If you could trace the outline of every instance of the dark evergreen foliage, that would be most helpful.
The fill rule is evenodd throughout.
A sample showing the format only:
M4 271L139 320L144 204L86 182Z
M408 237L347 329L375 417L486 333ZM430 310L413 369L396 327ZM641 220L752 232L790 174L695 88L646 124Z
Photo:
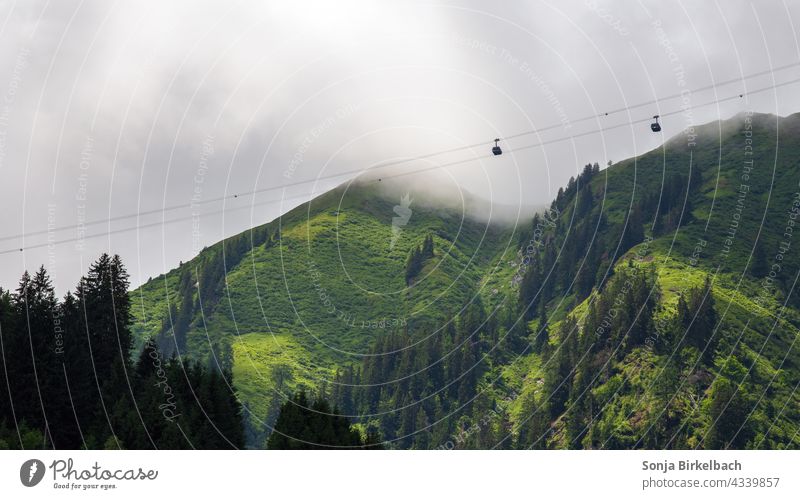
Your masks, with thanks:
M374 432L370 432L363 440L359 432L352 428L347 418L339 414L337 410L332 409L326 400L318 398L313 404L309 402L305 391L300 391L282 405L276 424L267 442L267 448L275 450L314 450L343 448L352 449L364 449L380 447L379 438Z
M692 288L687 294L680 296L677 307L679 324L679 329L685 335L682 339L683 343L696 347L701 353L704 361L709 362L714 355L719 336L715 334L718 318L715 310L710 278L707 276L702 287Z
M73 295L69 292L60 303L56 299L50 279L43 267L32 277L25 272L14 295L0 290L0 335L3 364L3 402L0 406L0 447L54 449L93 448L238 448L244 445L241 409L231 383L230 373L205 368L197 364L184 364L176 357L164 360L155 341L147 340L136 362L131 358L133 348L127 273L119 257L104 254L92 264Z
M406 263L406 284L410 286L421 271L426 262L435 256L434 249L434 244L432 236L430 234L426 236L422 245L412 248L408 256Z

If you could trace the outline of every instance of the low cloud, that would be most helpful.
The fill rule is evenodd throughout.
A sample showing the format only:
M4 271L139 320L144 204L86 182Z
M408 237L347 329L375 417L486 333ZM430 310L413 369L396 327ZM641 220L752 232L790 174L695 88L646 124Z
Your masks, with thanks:
M313 183L315 179L475 143L480 146L405 164L403 172L472 158L476 161L404 178L431 199L481 199L492 202L491 219L514 220L549 202L561 186L587 163L617 161L651 149L688 126L685 115L663 119L664 134L652 134L647 124L624 124L680 108L683 100L656 101L660 98L799 60L794 26L800 7L739 1L719 5L645 6L638 2L529 3L491 6L475 1L444 4L304 1L268 4L203 1L109 3L100 0L53 2L42 0L4 4L0 77L0 172L4 178L0 209L16 216L3 218L2 237L68 226L55 239L77 237L81 223L138 213L149 214L86 227L87 239L81 248L72 243L3 255L0 285L12 288L22 271L50 261L60 291L71 288L99 251L120 252L137 284L194 256L198 247L277 217L281 212L348 179L346 175ZM698 124L735 115L745 104L736 100L706 107L703 103L774 82L767 74L755 80L690 95L691 121ZM753 110L785 115L800 109L797 91L789 87L750 98L745 105ZM490 157L492 139L552 125L547 131L502 140L503 156ZM45 234L4 241L2 250L46 243ZM199 226L192 225L193 208L169 209L189 204L199 195ZM650 100L654 104L607 116L603 112ZM187 221L158 226L158 222L182 217ZM213 154L207 154L208 137L213 137ZM119 232L140 224L150 228ZM204 168L201 187L195 177ZM783 71L774 80L795 74ZM55 222L47 218L55 206Z

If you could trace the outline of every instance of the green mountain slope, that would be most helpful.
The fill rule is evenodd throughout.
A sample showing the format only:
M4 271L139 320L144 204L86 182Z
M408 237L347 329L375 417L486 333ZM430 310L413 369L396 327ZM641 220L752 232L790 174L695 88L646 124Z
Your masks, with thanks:
M800 117L740 114L728 121L699 126L696 144L688 144L685 135L671 139L664 147L577 180L552 205L559 214L556 229L549 232L549 247L560 248L557 256L543 256L544 268L558 268L555 277L537 273L528 296L540 295L531 302L550 313L551 347L556 352L533 356L538 363L561 360L564 349L576 349L568 358L573 370L556 377L568 385L569 397L554 410L546 382L546 367L510 377L521 394L513 409L517 430L526 428L537 409L550 410L547 424L539 424L532 446L613 448L648 447L796 447L800 442L798 327L800 323L795 287L800 257L792 233L800 199L800 145L797 141ZM703 291L706 278L710 283L699 302L713 303L715 319L712 325L702 326L703 309L691 306L691 294ZM632 268L646 269L655 276L638 297ZM574 330L564 325L575 320L574 339L563 338ZM570 254L570 246L584 247L582 255ZM540 320L532 320L531 330L538 331ZM648 297L657 304L649 311Z
M657 149L602 170L590 164L560 192L547 211L514 228L476 222L451 203L411 192L434 208L371 184L336 189L270 223L206 248L198 257L135 291L137 336L158 335L161 348L232 367L234 382L249 414L250 445L261 445L287 395L303 386L328 399L355 423L378 429L388 445L403 448L745 448L797 448L800 443L800 355L795 341L800 327L800 302L794 289L800 268L800 245L792 239L800 202L800 116L741 115L678 135ZM433 255L423 256L427 237L433 242Z
M158 336L162 350L171 353L177 347L183 354L232 367L235 383L256 427L275 420L280 402L299 385L315 390L332 381L335 368L361 361L368 348L378 337L390 331L411 331L440 322L456 311L477 292L494 259L505 250L517 251L509 229L475 221L454 207L434 208L423 206L424 192L416 202L414 191L397 195L374 182L334 190L293 210L274 221L204 249L199 256L167 274L154 279L134 292L137 336ZM408 284L406 278L407 260L413 249L421 246L427 236L433 239L434 257L426 259L419 274Z

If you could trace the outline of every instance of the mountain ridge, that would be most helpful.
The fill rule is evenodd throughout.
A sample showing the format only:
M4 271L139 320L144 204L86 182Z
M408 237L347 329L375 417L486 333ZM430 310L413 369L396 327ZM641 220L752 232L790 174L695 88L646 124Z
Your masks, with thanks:
M280 397L264 396L275 384L272 380L290 372L290 386L316 387L322 378L332 380L334 367L360 359L377 336L390 330L412 330L442 321L450 310L458 310L476 288L505 236L506 246L515 247L509 229L476 221L449 206L435 208L412 202L403 225L393 224L404 203L401 197L393 198L376 185L339 186L276 219L205 249L194 259L134 291L137 336L158 336L160 347L168 355L175 351L232 368L238 389L259 419L273 421ZM433 238L435 256L426 261L411 286L406 283L406 264L413 247L422 245L426 236Z
M772 406L782 399L788 408L799 399L791 387L799 361L791 339L800 321L791 281L799 256L783 230L794 206L792 188L800 178L800 149L793 140L800 127L800 113L786 117L747 113L696 127L694 144L681 132L658 148L602 169L589 165L560 192L547 211L514 228L478 222L449 207L435 207L435 198L414 204L401 183L389 189L363 185L333 189L271 222L206 248L199 256L133 293L142 306L137 313L137 334L159 336L163 347L232 367L235 385L245 403L251 445L261 445L283 401L301 386L318 392L349 414L385 414L354 419L359 424L378 426L384 437L403 447L434 448L462 428L457 421L479 421L489 406L515 394L490 425L498 436L467 439L460 445L481 448L513 441L516 447L654 447L672 430L671 446L753 445L771 412L781 433L758 445L795 445L799 436L787 434L800 416ZM652 291L633 300L630 321L616 324L609 336L592 340L588 330L613 307L614 297L628 280ZM710 418L717 404L750 406L755 419L745 438L726 440ZM653 387L667 370L672 378L694 380L674 387L674 401L661 398ZM583 350L602 367L602 377L587 381L584 361L557 352ZM429 237L434 250L409 274L415 247L421 252ZM442 421L445 428L423 438L416 426L430 420ZM777 379L770 402L758 397L758 381ZM430 372L436 355L442 355L451 379ZM709 315L705 329L681 321L689 314ZM786 262L767 288L776 257ZM596 415L582 407L603 401L603 411ZM548 388L561 402L541 398L542 387ZM476 363L466 378L459 363ZM430 383L451 381L444 393ZM389 364L390 352L409 352ZM407 387L415 372L426 379ZM571 367L554 373L552 365ZM620 427L636 437L620 436Z

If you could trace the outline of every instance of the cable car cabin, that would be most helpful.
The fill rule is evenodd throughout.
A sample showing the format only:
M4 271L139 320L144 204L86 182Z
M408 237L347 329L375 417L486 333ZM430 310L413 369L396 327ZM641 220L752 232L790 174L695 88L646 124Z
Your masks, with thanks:
M498 156L502 154L502 151L498 144L499 140L499 138L497 139L495 139L495 145L492 149L492 153L496 156Z
M653 118L655 121L651 124L651 128L652 132L659 132L661 131L661 127L658 121L659 115L655 115Z

